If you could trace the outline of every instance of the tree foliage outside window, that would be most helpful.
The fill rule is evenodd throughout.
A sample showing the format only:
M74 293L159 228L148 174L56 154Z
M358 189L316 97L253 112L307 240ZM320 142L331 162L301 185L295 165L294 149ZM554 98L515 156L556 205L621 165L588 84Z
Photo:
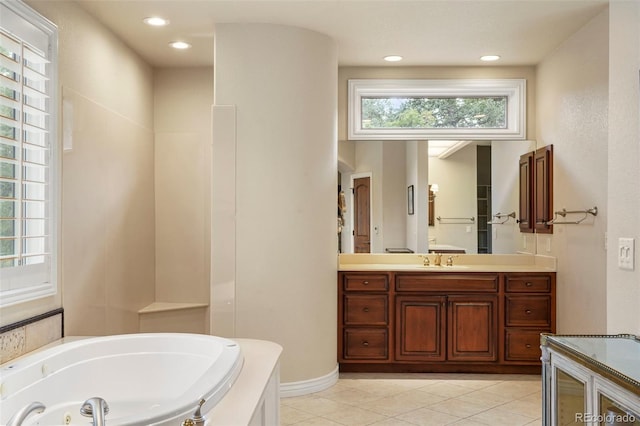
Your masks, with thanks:
M470 128L503 129L507 126L507 96L502 97L440 97L436 98L418 97L365 97L361 98L362 106L362 128L374 129L379 128L395 128L418 129L441 128Z

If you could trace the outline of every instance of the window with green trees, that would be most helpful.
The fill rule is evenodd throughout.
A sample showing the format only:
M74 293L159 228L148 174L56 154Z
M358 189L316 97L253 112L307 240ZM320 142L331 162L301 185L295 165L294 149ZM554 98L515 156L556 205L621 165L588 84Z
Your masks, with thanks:
M362 97L362 127L367 128L411 128L415 129L442 128L485 128L502 129L506 128L507 104L507 97L499 97L410 98Z
M469 139L479 140L508 139L526 139L526 81L522 79L486 79L414 80L362 79L364 80L348 80L349 100L348 108L349 120L348 138L355 140Z

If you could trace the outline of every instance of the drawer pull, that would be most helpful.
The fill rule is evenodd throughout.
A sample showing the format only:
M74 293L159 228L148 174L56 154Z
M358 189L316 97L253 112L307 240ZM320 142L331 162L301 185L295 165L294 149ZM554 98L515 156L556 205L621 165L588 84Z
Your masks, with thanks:
M525 312L525 314L529 315L533 312L529 309L526 309Z
M526 287L530 287L534 284L531 282L526 282L525 285Z
M365 307L364 306L363 311L368 313L369 312L369 308L367 307Z
M369 346L369 342L367 341L363 341L362 344L362 346L366 346L365 347Z
M370 283L367 281L363 281L363 285L367 285Z
M524 346L528 349L531 349L532 345L531 344L527 344Z

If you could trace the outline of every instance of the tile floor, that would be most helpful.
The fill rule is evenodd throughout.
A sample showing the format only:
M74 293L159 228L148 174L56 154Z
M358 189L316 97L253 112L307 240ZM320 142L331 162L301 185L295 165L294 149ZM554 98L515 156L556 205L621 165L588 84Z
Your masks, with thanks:
M342 373L337 384L329 389L318 393L297 397L281 399L281 424L301 426L319 425L323 426L344 425L356 426L365 425L388 426L433 425L501 426L541 425L541 385L539 376L533 375L428 374L382 374Z

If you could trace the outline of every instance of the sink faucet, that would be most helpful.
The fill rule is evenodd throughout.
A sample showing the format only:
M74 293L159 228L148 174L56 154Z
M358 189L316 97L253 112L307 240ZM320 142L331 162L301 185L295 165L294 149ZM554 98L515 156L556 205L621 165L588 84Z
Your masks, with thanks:
M85 401L80 409L80 413L84 416L93 418L93 426L105 426L105 417L109 411L109 407L106 401L99 397L94 397Z
M421 256L423 259L423 266L430 266L430 261L428 255L427 256L426 254Z
M46 407L43 403L36 401L22 408L12 416L10 420L8 421L7 426L20 426L29 415L33 412L40 413L44 411Z
M441 266L442 254L440 253L435 253L435 258L433 262L435 266Z

